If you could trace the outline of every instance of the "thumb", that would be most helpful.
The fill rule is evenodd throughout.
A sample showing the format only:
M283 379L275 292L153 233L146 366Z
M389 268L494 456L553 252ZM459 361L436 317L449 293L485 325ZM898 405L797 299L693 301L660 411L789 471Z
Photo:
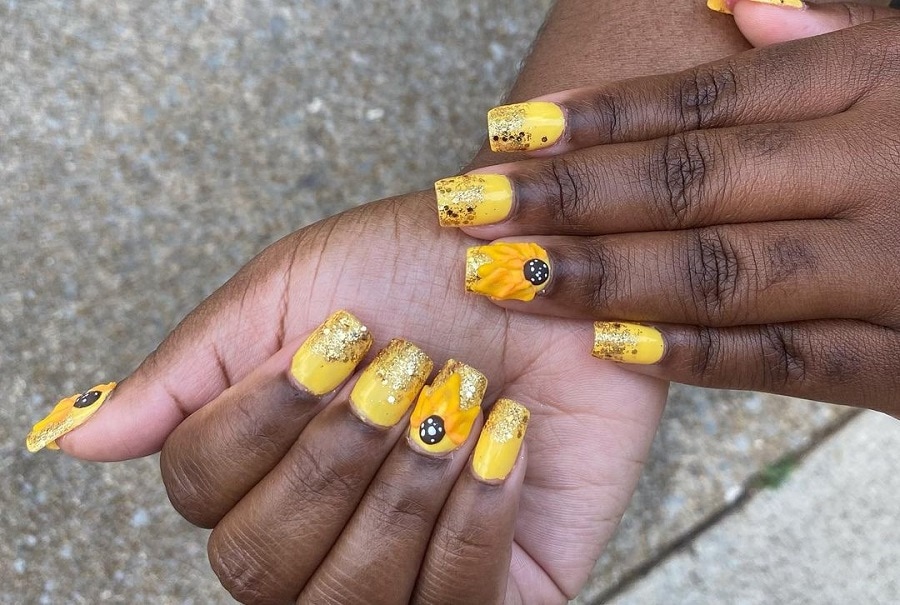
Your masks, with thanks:
M851 3L810 4L795 0L737 0L728 3L736 24L747 40L756 47L764 46L828 33L881 19L900 16L900 11L894 9Z

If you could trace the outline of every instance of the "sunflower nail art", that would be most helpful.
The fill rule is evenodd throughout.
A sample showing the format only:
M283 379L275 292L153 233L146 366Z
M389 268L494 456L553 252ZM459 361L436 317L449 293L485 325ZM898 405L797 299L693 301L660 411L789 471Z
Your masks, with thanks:
M551 275L550 261L546 251L535 243L521 243L499 242L486 245L469 248L467 252L465 286L467 291L487 296L500 300L512 300L530 301L546 287Z
M431 384L423 389L410 419L409 438L424 450L433 453L446 453L459 447L467 438L480 410L480 405L487 387L487 379L481 372L463 363L451 359L447 362Z
M56 440L86 422L101 406L109 397L116 385L115 381L96 386L89 390L61 400L46 417L34 425L26 439L26 447L31 452L36 452L44 448L58 451Z

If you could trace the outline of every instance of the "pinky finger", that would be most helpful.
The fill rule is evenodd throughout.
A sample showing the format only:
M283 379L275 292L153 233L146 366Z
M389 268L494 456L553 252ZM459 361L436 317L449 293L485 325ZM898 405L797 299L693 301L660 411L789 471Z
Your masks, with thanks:
M847 320L823 320L721 328L677 325L648 325L622 322L595 322L593 356L631 365L636 371L677 382L705 387L761 391L820 401L874 409L900 417L900 402L896 395L900 386L900 334L889 328L861 321Z
M517 510L525 473L525 458L522 442L529 417L526 407L508 399L501 399L495 405L484 426L473 456L470 472L464 472L457 481L434 530L419 576L412 602L418 604L504 603L506 596Z

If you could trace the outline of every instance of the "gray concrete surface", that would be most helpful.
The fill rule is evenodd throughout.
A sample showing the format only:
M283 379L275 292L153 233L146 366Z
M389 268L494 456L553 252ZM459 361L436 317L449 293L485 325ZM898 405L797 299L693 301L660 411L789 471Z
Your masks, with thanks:
M804 604L835 604L858 603L892 605L900 600L900 524L897 517L896 494L900 493L900 475L893 452L900 450L900 424L895 419L871 412L861 415L809 455L779 488L762 491L735 513L697 537L622 594L610 601L610 605L644 605L652 603L677 603L685 605L719 603L747 605L779 603Z
M433 179L453 172L482 139L484 111L499 100L539 24L550 0L443 2L228 0L119 1L3 0L0 7L0 401L0 603L229 603L206 565L204 533L183 523L167 504L154 459L111 465L89 465L48 453L29 455L21 443L28 428L60 395L130 371L185 314L266 244L298 227L366 200L429 186ZM675 390L646 475L618 536L600 563L583 601L590 602L728 502L747 478L792 448L801 448L844 413L835 408L754 395L679 389Z

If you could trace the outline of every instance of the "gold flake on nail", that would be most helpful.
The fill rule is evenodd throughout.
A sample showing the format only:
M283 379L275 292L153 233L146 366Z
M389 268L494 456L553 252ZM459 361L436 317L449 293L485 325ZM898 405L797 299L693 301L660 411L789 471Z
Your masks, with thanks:
M512 205L512 187L509 179L502 175L476 174L448 178L437 181L435 187L438 207L439 221L442 226L484 225L499 222L508 216Z
M495 107L488 112L488 129L490 146L493 151L509 152L539 149L551 146L559 139L565 128L565 117L560 107L556 103L537 101Z
M350 396L351 404L363 418L378 426L392 426L400 420L421 390L433 368L433 362L423 351L410 342L400 339L394 339L381 351L361 375Z
M373 339L366 326L358 319L347 311L340 310L333 314L310 335L293 356L290 371L293 378L299 385L316 395L322 395L333 390L349 377L366 354L371 346Z
M662 358L665 348L664 340L661 333L653 327L635 323L617 322L594 322L594 342L592 355L600 359L610 360L620 362L647 365L656 363Z

